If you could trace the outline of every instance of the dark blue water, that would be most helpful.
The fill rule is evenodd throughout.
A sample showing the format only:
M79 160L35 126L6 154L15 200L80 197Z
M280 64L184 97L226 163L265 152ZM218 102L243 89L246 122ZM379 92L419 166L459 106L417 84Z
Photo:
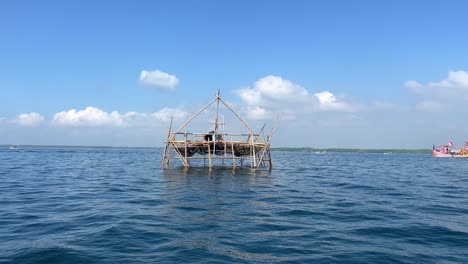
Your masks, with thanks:
M297 152L273 152L274 168L271 172L253 172L249 169L227 169L217 168L210 174L207 169L191 169L187 172L181 169L162 171L159 162L161 155L161 149L37 148L15 150L0 149L0 262L11 263L280 263L468 263L468 159L437 159L426 155L404 154L373 154L329 153L320 155Z

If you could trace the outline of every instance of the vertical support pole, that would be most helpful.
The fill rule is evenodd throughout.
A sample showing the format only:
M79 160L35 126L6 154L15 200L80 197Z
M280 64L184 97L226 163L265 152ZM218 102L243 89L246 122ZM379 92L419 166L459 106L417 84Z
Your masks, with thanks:
M269 167L271 171L272 168L272 161L270 149L268 149L269 163Z
M232 137L231 139L231 145L232 157L233 167L234 169L236 165L235 160L234 148L232 140Z
M184 156L186 164L188 164L187 153L187 132L184 132L184 144L185 154Z
M208 165L211 170L212 165L211 154L210 144L211 145L210 141L208 141L208 155L209 165Z
M219 109L220 95L220 91L218 88L217 97L216 95L217 103L216 113L215 120L215 134L218 134L218 125Z
M252 134L251 139L252 151L253 167L255 168L257 167L256 160L256 155L255 151L254 138Z
M167 156L167 152L169 147L171 135L171 131L172 127L173 116L171 116L170 126L169 127L167 139L166 145L164 150L163 157L161 161L163 167L168 165L169 163L169 158ZM167 159L167 163L166 161Z
M219 117L219 112L220 94L220 90L218 89L216 98L217 100L216 112L215 121L215 125L213 137L213 155L216 155L216 146L218 134L218 129L219 121L218 123Z
M247 141L249 148L249 156L251 168L253 167L252 156L252 146L251 148L250 141L251 133L249 133L248 136ZM241 165L243 161L243 157L241 160Z
M225 136L226 138L225 127L225 123L224 114L223 117L223 135L222 139L224 144L224 151L223 166L226 158L227 160L227 147L226 140Z
M215 134L213 136L213 142L212 140L213 144L213 155L217 154L216 153L216 140L217 134L215 131Z

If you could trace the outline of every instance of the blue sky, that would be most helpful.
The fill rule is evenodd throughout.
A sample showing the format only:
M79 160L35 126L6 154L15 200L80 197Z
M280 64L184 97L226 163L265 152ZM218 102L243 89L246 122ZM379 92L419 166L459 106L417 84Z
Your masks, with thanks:
M468 17L468 3L461 1L235 1L228 2L211 1L5 1L0 6L0 96L0 144L56 144L79 145L146 146L162 146L168 125L167 116L174 115L179 123L210 100L219 88L224 96L255 128L282 112L283 119L273 142L277 146L426 148L452 139L459 144L468 139L468 126L465 121L468 98Z

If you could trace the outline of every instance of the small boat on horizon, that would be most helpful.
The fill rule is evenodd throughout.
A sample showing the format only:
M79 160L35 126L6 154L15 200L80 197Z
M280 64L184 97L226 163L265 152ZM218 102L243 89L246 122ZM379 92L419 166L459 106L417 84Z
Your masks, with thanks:
M12 150L17 150L18 148L18 146L16 145L13 145L9 146L9 149Z
M453 148L453 144L452 140L450 140L448 145L443 145L437 146L433 145L433 149L432 156L435 157L447 157L464 158L468 158L468 142L465 142L463 147L460 149Z

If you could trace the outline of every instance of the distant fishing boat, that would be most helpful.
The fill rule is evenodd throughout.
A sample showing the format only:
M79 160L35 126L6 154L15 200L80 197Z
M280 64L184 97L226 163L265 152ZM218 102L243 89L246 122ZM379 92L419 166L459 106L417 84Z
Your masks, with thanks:
M12 150L17 150L18 148L18 146L16 145L13 145L9 146L9 149Z
M450 140L448 145L443 145L437 146L433 145L433 149L432 156L435 157L447 157L464 158L468 158L468 142L465 142L463 147L461 149L457 149L453 148L453 142L454 141Z
M320 150L310 149L306 149L305 152L315 154L324 154L328 152L325 150Z

